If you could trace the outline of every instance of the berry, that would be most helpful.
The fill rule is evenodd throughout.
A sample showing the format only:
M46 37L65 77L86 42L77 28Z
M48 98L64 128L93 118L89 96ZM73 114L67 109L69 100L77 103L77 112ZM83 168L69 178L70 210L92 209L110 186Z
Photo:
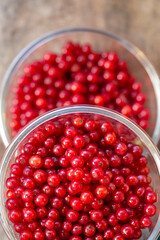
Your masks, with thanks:
M104 135L105 142L109 145L111 145L115 143L116 139L116 134L113 132L109 133L106 133L105 137Z
M47 176L46 172L43 170L36 170L33 175L34 178L37 183L42 184L46 182Z
M96 196L101 199L103 199L107 196L108 192L107 188L105 186L101 185L100 185L96 188L95 192Z
M55 224L53 219L48 219L50 218L46 219L45 224L44 224L46 228L50 230L53 229Z
M151 227L152 223L149 217L145 216L140 219L140 224L141 228L147 228Z
M43 161L41 157L37 155L34 155L30 157L29 161L29 165L33 168L37 169L42 167L43 163Z
M34 209L30 208L24 208L23 211L23 217L26 222L32 222L36 217L36 213Z
M90 211L90 216L92 221L97 221L95 222L102 220L103 216L103 214L101 210L94 210Z
M84 230L84 235L88 237L91 237L95 234L96 230L95 226L94 225L90 223L90 224L85 225Z
M118 209L116 213L116 217L120 220L122 221L126 221L128 218L128 212L124 209Z
M47 181L48 185L52 187L55 187L59 186L60 181L60 177L58 175L54 174L49 176L48 175Z
M33 198L33 192L32 191L28 189L28 190L23 191L22 196L22 200L25 202L32 202Z
M123 236L123 237L128 238L132 238L134 233L134 230L132 226L128 224L126 224L121 228L121 232Z
M42 207L46 205L48 202L48 198L46 194L40 193L42 194L38 194L35 198L34 200L35 204L39 207Z
M83 209L83 205L81 200L78 198L73 198L71 201L71 206L74 210L79 211L81 211Z
M91 204L93 200L93 194L90 192L83 192L82 194L81 192L80 198L83 204Z
M128 197L127 200L127 204L132 208L136 208L139 204L139 199L136 195L132 195Z
M71 159L71 163L72 167L77 168L82 168L84 165L84 161L82 157L78 156L76 157L75 157Z
M77 212L73 210L68 210L67 214L66 215L67 220L71 222L76 222L78 220L79 216L78 212Z
M31 232L27 230L25 230L21 232L20 235L20 240L32 240L33 238L33 236Z
M150 217L155 215L156 211L156 206L152 204L148 204L147 205L146 204L144 208L144 212L147 216L151 216Z
M8 215L10 221L14 223L21 221L22 215L21 211L17 209L14 209L10 211Z

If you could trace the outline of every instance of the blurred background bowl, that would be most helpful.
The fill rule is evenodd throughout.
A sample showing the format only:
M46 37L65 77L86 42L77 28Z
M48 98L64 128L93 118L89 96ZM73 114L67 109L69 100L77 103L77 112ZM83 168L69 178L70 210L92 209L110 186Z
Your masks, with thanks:
M11 132L9 126L10 117L9 116L9 109L12 103L13 95L11 89L16 85L16 81L18 77L22 74L24 66L30 63L35 60L42 58L43 54L47 51L53 51L57 53L60 53L62 47L65 42L69 40L74 41L80 43L88 43L92 45L94 51L105 51L103 50L113 51L117 52L121 59L125 60L127 62L130 72L142 85L142 90L147 96L146 106L150 111L150 117L149 124L148 133L152 138L155 143L158 144L160 137L160 103L159 99L160 93L160 82L157 74L153 66L141 51L130 43L125 40L118 37L109 33L100 31L95 29L79 28L74 28L72 29L66 29L58 31L52 32L44 36L33 42L21 51L14 60L11 64L7 71L3 80L1 88L0 101L0 119L1 135L3 143L7 146L11 140Z

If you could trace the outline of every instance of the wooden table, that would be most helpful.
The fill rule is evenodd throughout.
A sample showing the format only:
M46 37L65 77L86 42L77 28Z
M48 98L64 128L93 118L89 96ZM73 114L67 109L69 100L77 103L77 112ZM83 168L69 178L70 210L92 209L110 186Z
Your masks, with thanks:
M30 42L35 39L50 31L62 28L70 27L85 26L97 28L104 30L109 31L127 39L140 48L147 56L160 74L160 22L160 0L147 0L143 1L137 0L128 1L124 0L46 0L29 0L25 1L15 0L6 0L4 1L0 1L0 75L1 79L2 79L5 72L12 60L23 47ZM0 143L0 155L2 155L4 151L4 147L1 141ZM0 239L3 240L7 239L0 229Z

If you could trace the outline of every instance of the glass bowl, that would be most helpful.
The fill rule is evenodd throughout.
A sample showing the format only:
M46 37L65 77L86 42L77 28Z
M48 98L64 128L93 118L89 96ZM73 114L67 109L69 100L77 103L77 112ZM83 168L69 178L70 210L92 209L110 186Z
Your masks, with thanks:
M11 94L11 90L15 84L17 77L21 75L23 70L24 66L30 63L35 60L40 59L46 51L55 51L56 53L60 53L61 47L66 41L70 40L81 43L88 43L92 45L94 50L101 51L108 50L117 52L121 59L127 61L131 74L140 82L142 83L142 91L146 94L147 98L146 107L150 109L151 114L148 131L149 135L152 137L153 141L157 144L160 138L160 103L159 99L160 93L160 84L159 79L155 70L143 53L143 52L125 40L106 32L99 31L99 30L83 28L75 28L71 29L66 29L58 31L52 32L44 36L33 42L22 50L17 56L11 64L5 75L1 88L0 101L0 119L1 133L2 139L6 147L8 145L11 139L10 135L9 122L9 108L12 102L13 95Z
M158 182L160 182L160 156L157 148L149 136L140 128L132 121L117 112L105 109L105 108L86 105L76 105L71 107L58 108L42 115L35 119L22 130L13 140L9 145L5 152L1 162L0 171L0 217L2 225L7 235L10 240L17 240L16 235L12 228L12 224L8 221L7 212L5 208L6 194L6 188L5 184L6 180L9 175L9 169L15 158L19 153L22 146L33 133L37 128L41 128L45 123L49 121L58 122L63 122L68 119L70 120L77 115L81 115L88 119L89 118L95 119L95 120L100 122L109 121L114 125L121 134L125 134L129 141L133 142L140 145L143 149L143 155L147 157L148 161L148 165L150 168L150 175L152 179L152 186L157 195L158 200L156 204L157 208L157 213L152 219L152 224L151 228L142 231L142 235L141 240L149 240L158 239L159 230L160 226L160 190Z

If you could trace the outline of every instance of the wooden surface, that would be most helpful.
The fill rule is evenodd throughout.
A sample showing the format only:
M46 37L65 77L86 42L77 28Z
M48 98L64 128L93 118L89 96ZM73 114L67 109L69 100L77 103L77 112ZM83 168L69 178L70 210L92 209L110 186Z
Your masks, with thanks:
M62 28L70 27L85 26L98 28L104 30L109 31L127 39L133 43L142 50L146 54L157 70L160 75L160 0L147 0L143 1L137 0L62 0L4 0L6 1L0 0L0 79L2 79L5 72L12 60L21 49L27 44L47 32ZM2 142L0 142L0 157L3 153L4 149ZM8 239L2 234L1 235L2 230L0 230L0 239L4 240Z

